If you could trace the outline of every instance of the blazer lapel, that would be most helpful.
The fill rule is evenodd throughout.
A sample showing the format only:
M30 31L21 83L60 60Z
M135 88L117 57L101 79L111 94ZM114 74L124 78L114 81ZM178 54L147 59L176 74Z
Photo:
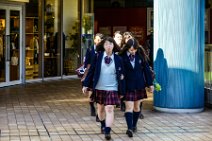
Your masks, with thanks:
M127 65L130 67L128 68L134 69L131 63L128 55L127 56L127 52L125 55L125 59L127 63Z
M94 44L92 47L92 54L95 54Z
M103 56L103 55L102 51L101 53L97 54L97 62L96 66L97 76L99 77L101 69L101 64Z
M115 53L114 56L114 60L116 71L116 73L119 69L118 60L117 56L118 57Z
M136 54L135 57L135 67L133 68L138 68L140 66L141 62L141 60L138 54Z

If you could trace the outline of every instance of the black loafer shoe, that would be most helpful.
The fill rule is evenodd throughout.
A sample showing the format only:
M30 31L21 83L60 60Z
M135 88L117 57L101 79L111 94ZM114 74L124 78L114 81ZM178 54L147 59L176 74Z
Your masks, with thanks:
M133 131L129 129L126 131L126 133L128 136L129 137L133 137Z
M132 130L135 134L137 131L137 127L133 127Z
M111 135L109 134L105 134L105 138L106 140L110 140L111 139Z
M144 119L144 117L142 113L140 113L139 117L140 119Z

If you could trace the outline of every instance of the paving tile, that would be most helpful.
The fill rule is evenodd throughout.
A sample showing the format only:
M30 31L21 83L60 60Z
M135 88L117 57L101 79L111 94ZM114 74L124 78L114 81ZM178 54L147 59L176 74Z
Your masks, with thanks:
M2 88L0 90L0 141L77 141L100 141L105 140L104 135L100 133L100 123L95 121L95 117L90 117L89 112L88 99L81 94L81 84L79 79L66 80L51 81L39 83L32 83L24 85L25 86L19 85ZM192 114L172 114L155 112L152 107L152 96L151 94L148 101L144 101L143 112L145 118L138 121L138 132L134 134L134 138L129 138L125 133L127 129L126 122L124 118L124 112L121 112L119 108L115 108L115 118L111 134L113 141L172 141L212 141L212 110L206 108L204 112Z
M28 136L20 136L21 141L30 141L30 137Z
M0 141L9 141L10 139L10 137L8 136L1 136L0 139Z

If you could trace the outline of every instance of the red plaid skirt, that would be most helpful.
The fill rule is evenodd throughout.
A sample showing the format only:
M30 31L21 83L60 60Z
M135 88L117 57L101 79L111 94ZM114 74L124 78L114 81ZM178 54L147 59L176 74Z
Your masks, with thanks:
M138 90L127 92L125 96L125 100L128 101L136 101L147 98L147 94L145 89L143 90Z
M95 90L96 94L96 102L100 104L109 105L115 105L120 104L120 99L117 91L111 91L99 90Z

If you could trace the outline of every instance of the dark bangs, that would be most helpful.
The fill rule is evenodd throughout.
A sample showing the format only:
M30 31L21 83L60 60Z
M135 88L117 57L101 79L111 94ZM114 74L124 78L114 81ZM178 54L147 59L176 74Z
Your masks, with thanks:
M126 45L128 49L129 49L132 45L134 49L138 49L139 45L138 47L138 41L136 39L132 38L133 39L129 39L126 44Z
M108 36L109 37L106 37L98 44L96 48L97 52L100 51L104 51L105 50L104 47L104 43L107 41L111 42L111 44L112 42L114 46L113 51L114 52L119 52L119 47L115 41L112 37Z

